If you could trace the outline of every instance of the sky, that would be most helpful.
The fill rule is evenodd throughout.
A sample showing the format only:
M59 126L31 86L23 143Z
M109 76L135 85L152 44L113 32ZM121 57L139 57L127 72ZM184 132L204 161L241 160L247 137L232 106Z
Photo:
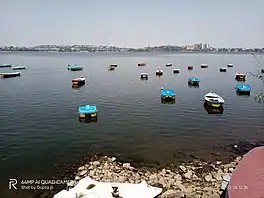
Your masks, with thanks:
M113 45L121 47L138 47L160 45L182 45L198 43L207 43L211 46L218 47L264 47L264 0L0 0L0 46L5 45L28 46L43 44L55 44L60 45L64 44L103 45Z

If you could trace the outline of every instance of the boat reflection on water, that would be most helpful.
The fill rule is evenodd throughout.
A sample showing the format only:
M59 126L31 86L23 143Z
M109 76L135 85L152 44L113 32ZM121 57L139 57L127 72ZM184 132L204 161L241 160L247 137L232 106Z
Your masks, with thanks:
M86 123L97 122L98 121L97 116L96 117L90 118L79 118L79 122L82 123Z
M223 106L222 106L219 108L214 108L211 106L209 106L205 101L204 106L204 108L207 112L209 114L223 114L224 110Z
M198 83L194 84L188 83L189 88L199 88L199 84Z
M75 85L73 83L72 88L75 89L79 89L84 86L84 84L78 85L79 84Z
M239 96L251 97L250 96L250 92L242 92L238 90L236 90L236 94Z
M164 99L166 100L162 99L161 102L161 104L175 104L175 100L171 100L167 99L168 100Z

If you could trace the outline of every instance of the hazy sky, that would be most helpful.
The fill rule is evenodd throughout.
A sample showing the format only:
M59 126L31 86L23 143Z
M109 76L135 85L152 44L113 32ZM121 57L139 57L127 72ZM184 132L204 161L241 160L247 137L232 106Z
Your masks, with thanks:
M167 44L178 45L198 43L208 43L216 47L264 47L264 0L92 0L0 0L0 10L1 14L0 23L0 45L18 45L59 44L97 44L136 47L150 45L158 45Z

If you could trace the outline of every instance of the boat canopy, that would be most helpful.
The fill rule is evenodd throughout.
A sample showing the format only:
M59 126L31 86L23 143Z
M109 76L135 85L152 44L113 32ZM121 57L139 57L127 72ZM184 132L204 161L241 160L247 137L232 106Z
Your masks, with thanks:
M84 106L80 106L79 109L79 113L85 114L89 114L97 112L97 107L93 105L86 105Z
M172 90L163 90L165 89L161 90L161 95L164 96L176 96L176 93Z

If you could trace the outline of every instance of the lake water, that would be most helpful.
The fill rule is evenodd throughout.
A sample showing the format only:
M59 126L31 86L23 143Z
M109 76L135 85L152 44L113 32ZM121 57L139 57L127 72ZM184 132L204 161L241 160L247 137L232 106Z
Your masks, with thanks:
M147 162L157 162L164 164L173 160L188 158L191 154L206 159L214 158L213 152L220 152L222 156L226 155L220 146L246 140L253 141L264 139L264 106L254 101L254 96L257 92L264 91L264 87L260 81L251 76L247 76L247 82L252 85L252 96L237 96L235 89L236 82L234 78L236 72L254 72L256 68L252 55L216 54L162 54L140 53L54 53L40 52L38 53L0 53L0 63L21 64L28 68L21 72L21 77L5 79L0 79L0 172L4 179L12 177L16 178L34 175L43 175L47 172L52 171L52 165L62 160L69 161L72 157L93 151L98 151L117 156L141 159ZM208 114L203 105L203 96L210 91L216 92L226 100L223 114ZM98 109L98 121L90 123L80 123L77 114L78 106L83 104L96 104ZM160 87L176 90L176 104L161 104L160 95ZM73 89L71 79L85 75L87 79L86 85L78 89ZM188 77L197 76L201 79L200 88L189 88L187 81ZM76 63L84 66L84 71L67 71L67 65ZM225 67L229 62L235 65L225 73L219 73L219 67ZM161 78L155 76L155 70L159 65L164 70L164 74ZM140 80L139 76L141 72L149 72L149 79L145 81ZM107 66L112 63L119 65L114 71L108 71ZM180 74L172 74L172 68L180 68ZM138 62L146 62L147 67L137 67ZM210 68L204 69L199 68L202 63L208 64ZM187 71L187 65L194 65L194 71ZM173 67L164 67L167 62L172 62ZM0 72L11 71L7 68L0 68Z

